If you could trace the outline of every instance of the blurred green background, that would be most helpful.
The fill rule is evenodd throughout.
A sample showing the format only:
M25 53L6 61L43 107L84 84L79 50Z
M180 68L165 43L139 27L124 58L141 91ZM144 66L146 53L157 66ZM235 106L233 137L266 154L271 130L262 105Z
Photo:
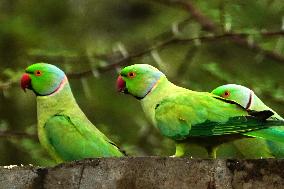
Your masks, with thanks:
M166 73L169 79L179 85L198 91L210 91L220 85L231 83L241 84L252 88L259 97L281 115L284 115L284 0L278 0L223 0L209 1L155 0L151 1L133 0L41 0L0 0L0 165L19 164L52 165L54 163L39 145L36 134L36 103L34 94L30 92L24 93L20 88L18 82L24 68L35 62L45 62L57 65L67 73L77 102L92 122L103 132L131 155L137 156L154 155L168 156L174 154L174 145L171 141L162 137L145 118L140 106L139 101L130 96L117 93L115 87L115 82L119 68L133 63L145 63L154 65Z

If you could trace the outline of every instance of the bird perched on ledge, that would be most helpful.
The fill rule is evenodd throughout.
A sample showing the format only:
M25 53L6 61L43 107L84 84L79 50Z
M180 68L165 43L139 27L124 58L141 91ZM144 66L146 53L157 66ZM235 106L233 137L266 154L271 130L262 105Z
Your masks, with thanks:
M207 151L210 158L216 158L216 151L218 146L223 143L241 138L246 137L245 133L264 129L276 125L284 125L283 121L268 119L274 114L271 110L259 111L248 111L236 102L205 92L198 92L190 90L177 86L170 82L162 72L150 65L144 64L137 64L123 68L117 80L117 85L118 91L130 94L140 100L143 109L146 115L158 129L162 135L177 141L176 156L184 156L184 145L194 143L204 147Z
M251 157L249 158L260 157L271 157L284 158L284 144L280 141L284 141L284 127L272 127L264 130L251 132L247 133L248 136L258 136L259 139L252 139L254 140L249 139L237 141L233 142L233 143L245 157ZM246 87L240 85L232 84L226 84L228 85L223 85L216 88L211 93L222 97L228 99L232 100L238 103L248 110L260 111L269 110L275 114L271 118L278 120L284 120L284 119L273 110L264 104L255 94L252 90ZM270 136L275 136L275 140L271 141L265 139L267 135ZM259 138L262 136L263 139Z
M27 67L21 79L21 86L23 90L30 89L36 94L37 104L38 132L39 142L58 163L66 161L78 160L83 158L104 157L119 157L124 155L117 146L95 127L88 119L77 104L72 92L67 78L64 72L55 66L50 64L42 63L37 63Z

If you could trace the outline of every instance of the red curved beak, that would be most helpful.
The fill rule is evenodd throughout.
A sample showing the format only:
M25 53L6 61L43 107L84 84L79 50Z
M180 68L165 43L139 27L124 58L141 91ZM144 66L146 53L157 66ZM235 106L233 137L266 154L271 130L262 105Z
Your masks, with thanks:
M28 87L28 90L31 86L31 80L30 76L26 73L24 74L23 75L21 79L21 83L20 81L21 85L21 87L25 92Z
M117 79L117 83L116 81L117 87L117 91L119 92L123 92L125 90L126 84L126 83L123 79L121 75L119 75Z

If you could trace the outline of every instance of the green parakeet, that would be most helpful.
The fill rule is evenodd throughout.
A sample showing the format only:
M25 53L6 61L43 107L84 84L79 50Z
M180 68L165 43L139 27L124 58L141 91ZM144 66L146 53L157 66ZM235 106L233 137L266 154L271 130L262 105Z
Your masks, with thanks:
M37 63L26 68L21 80L21 86L24 90L29 89L33 91L36 95L37 103L38 135L40 143L57 162L61 162L81 159L85 158L102 157L119 157L124 155L115 144L111 141L92 124L85 115L77 104L73 95L67 78L63 71L53 65L44 63Z
M251 131L263 129L275 125L283 125L283 121L266 120L274 114L269 110L260 112L252 111L248 111L236 102L205 92L198 92L190 90L177 86L170 82L162 72L152 66L145 64L137 64L123 68L117 80L117 87L119 91L130 94L141 101L142 107L147 117L153 122L154 126L158 128L162 135L170 138L180 143L185 144L195 143L207 149L209 157L216 158L216 151L218 146L222 143L245 137L244 133ZM176 153L176 157L184 155L183 146L177 146Z
M226 84L228 85L223 85L218 87L211 92L212 93L221 97L232 100L238 103L245 108L249 110L261 111L265 110L269 110L273 112L275 114L271 117L273 117L280 120L284 120L281 116L280 116L273 110L264 104L255 94L252 90L246 87L240 85L232 84Z
M249 154L249 157L254 157L252 156L258 154L263 157L278 157L276 158L284 157L284 144L280 142L276 142L265 140L267 134L268 135L278 137L279 139L284 141L284 127L272 127L261 131L257 131L248 133L247 132L248 136L259 136L265 139L258 139L248 140L250 139L245 140L235 141L234 144L239 150L245 154ZM246 87L240 85L232 84L228 84L226 85L220 86L213 90L212 93L221 97L232 100L238 103L248 110L260 111L269 110L275 114L271 117L279 120L284 120L284 119L273 110L264 104L255 94L252 90ZM263 148L257 148L261 146Z

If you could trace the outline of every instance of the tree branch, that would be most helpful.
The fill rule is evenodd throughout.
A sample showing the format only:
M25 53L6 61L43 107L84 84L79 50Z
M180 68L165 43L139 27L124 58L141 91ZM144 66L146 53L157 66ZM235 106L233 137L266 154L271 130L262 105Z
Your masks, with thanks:
M178 6L182 8L191 14L192 18L193 19L200 24L203 29L203 30L217 34L223 31L200 11L195 7L191 1L179 0L154 0L157 2L162 3L169 6L174 6L172 5ZM235 36L231 38L231 41L236 44L240 46L245 47L252 50L252 51L261 53L266 57L279 62L284 62L284 56L276 52L264 49L259 45L256 43L251 44L248 41L245 37L247 37L246 36L239 36ZM283 31L278 31L280 32L265 32L259 33L264 36L283 35Z
M4 138L29 138L34 140L38 140L38 136L36 134L32 134L21 132L7 131L3 131L5 132L0 132L0 139L1 137Z
M268 31L270 32L250 33L227 33L219 35L211 35L203 36L192 38L180 38L173 36L169 37L169 38L162 41L158 42L152 46L151 46L140 51L135 52L131 53L126 57L123 57L117 60L109 61L111 63L105 66L99 67L98 66L97 70L100 74L107 71L112 70L122 65L125 65L132 60L143 56L146 55L152 51L158 49L160 50L166 47L171 44L178 43L185 43L192 42L198 40L202 42L208 42L223 39L237 40L238 43L242 40L243 43L245 43L258 52L262 52L280 61L284 62L284 57L281 55L271 51L260 48L258 45L254 44L248 44L247 40L243 41L243 38L249 36L253 35L257 35L259 34L263 36L273 36L284 35L284 31ZM92 69L87 71L76 73L71 73L67 75L71 78L79 78L92 75Z
M116 52L108 55L94 55L94 58L105 60L110 63L109 64L95 68L95 71L99 73L103 73L117 68L122 65L126 65L134 59L142 57L148 54L154 50L160 50L166 48L168 45L178 43L189 43L198 40L202 42L207 42L214 41L222 39L226 39L235 40L238 42L242 41L242 43L246 43L246 45L250 45L252 48L258 52L262 52L268 55L284 62L284 57L276 53L261 48L257 45L253 44L248 44L247 40L242 39L252 35L262 35L263 37L284 36L284 31L263 31L258 33L227 33L219 35L208 35L191 38L181 38L173 35L169 36L165 39L157 42L151 46L147 46L141 50L137 50L129 53L128 56L123 57ZM68 73L67 72L67 76L72 79L76 79L93 75L93 70L88 70L80 72ZM16 83L9 81L4 83L0 84L0 90L4 90L10 87ZM65 57L59 56L57 57L53 57L53 60L63 60ZM169 35L167 31L162 34L162 36ZM160 35L155 38L157 39L160 38Z
M219 27L215 25L212 21L202 14L199 10L195 8L191 1L177 0L156 0L153 2L157 2L172 6L173 5L179 6L187 11L191 14L191 17L177 23L179 27L184 27L186 23L192 19L196 20L202 27L206 31L214 33L214 35L203 36L194 38L179 38L174 34L172 30L167 31L161 34L154 38L155 43L151 46L148 46L140 50L133 51L124 57L117 52L106 55L94 55L94 58L104 60L109 63L109 64L95 68L94 70L89 70L81 72L71 73L67 74L69 78L80 78L93 75L93 71L101 73L112 70L122 65L126 65L132 60L143 56L150 53L151 51L164 48L171 44L178 43L187 42L191 42L196 40L205 41L213 41L219 39L228 39L238 45L243 46L252 50L258 53L262 53L265 57L270 58L279 62L284 62L284 56L276 52L264 49L256 43L249 43L246 37L253 35L262 35L263 37L284 36L284 31L263 31L256 33L229 33L219 34ZM82 62L86 61L90 64L88 56L74 56L68 59L74 60ZM64 56L52 56L51 59L57 62L66 62ZM11 86L12 82L7 82L3 84L0 84L0 90L4 90ZM33 54L33 57L44 59L48 59L50 61L48 57L43 55L35 56ZM160 38L164 38L163 39L159 41Z

